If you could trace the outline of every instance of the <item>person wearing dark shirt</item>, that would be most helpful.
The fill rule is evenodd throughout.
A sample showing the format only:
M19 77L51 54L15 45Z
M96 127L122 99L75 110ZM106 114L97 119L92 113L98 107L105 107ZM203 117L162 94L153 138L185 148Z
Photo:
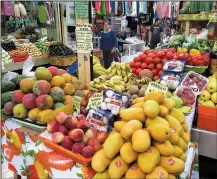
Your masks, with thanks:
M104 22L104 30L101 34L100 48L101 48L103 52L104 66L107 70L109 68L114 59L114 55L115 51L118 46L117 37L114 31L113 32L110 28L109 22L105 21L107 22Z
M166 37L170 37L171 35L172 24L171 23L170 18L167 18L165 23L164 24L164 33Z
M149 32L149 44L151 49L154 49L157 45L157 44L161 42L163 38L163 28L160 24L160 22L161 22L159 18L158 17L155 21L155 24L152 25Z

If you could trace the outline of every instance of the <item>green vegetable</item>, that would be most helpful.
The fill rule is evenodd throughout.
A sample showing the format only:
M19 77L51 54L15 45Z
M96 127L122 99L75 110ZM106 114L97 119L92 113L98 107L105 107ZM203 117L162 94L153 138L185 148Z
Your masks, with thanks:
M189 51L191 49L195 49L199 50L199 48L200 44L197 42L192 42L189 46Z
M1 96L1 104L3 107L6 103L11 101L12 93L14 92L10 91L8 92L2 93Z
M177 40L173 41L169 41L169 43L168 44L170 48L174 47L177 48L175 47L180 47L181 45L181 43Z
M185 39L183 35L178 35L176 36L177 40L181 43L184 43Z
M2 80L1 83L1 92L3 93L9 91L14 91L16 87L16 85L11 81Z

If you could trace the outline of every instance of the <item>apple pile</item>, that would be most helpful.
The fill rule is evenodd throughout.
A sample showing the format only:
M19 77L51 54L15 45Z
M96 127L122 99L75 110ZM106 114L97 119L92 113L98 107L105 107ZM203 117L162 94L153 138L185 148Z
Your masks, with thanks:
M81 102L80 106L81 114L85 115L86 116L88 112L87 112L86 108L88 104L90 97L95 93L90 91L86 94L88 95L85 95Z
M170 49L163 49L159 51L155 50L146 50L141 54L137 57L134 58L133 61L130 62L130 66L135 76L139 76L140 71L141 71L144 69L149 69L153 74L153 80L158 80L160 77L162 72L162 68L165 61L168 60L172 60L176 51L176 50L172 48Z
M70 150L73 152L80 154L85 157L88 158L92 157L97 150L101 147L101 143L102 143L106 140L108 136L106 132L104 131L97 131L96 129L90 128L89 122L88 122L83 114L80 114L76 116L68 115L67 115L63 112L59 112L61 113L58 113L55 120L47 124L47 130L51 135L51 139L53 143L58 144L65 148L66 149Z

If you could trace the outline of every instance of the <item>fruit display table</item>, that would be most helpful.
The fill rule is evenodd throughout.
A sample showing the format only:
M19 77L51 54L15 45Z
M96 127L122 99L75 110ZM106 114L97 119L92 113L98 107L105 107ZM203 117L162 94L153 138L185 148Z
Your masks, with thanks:
M38 132L28 128L26 128L19 124L13 119L9 119L2 122L1 132L2 134L2 159L1 161L4 166L15 173L24 176L28 176L35 179L40 178L48 178L49 175L52 178L66 178L70 176L70 178L92 178L95 173L93 169L89 167L85 167L80 165L76 163L71 159L62 155L59 153L45 146L42 141L38 140L37 136ZM186 162L185 170L180 176L181 179L186 179L191 172L191 178L198 179L199 177L199 172L198 151L196 147L197 150L189 149L187 156L189 162ZM188 123L193 121L193 114L190 114L187 118ZM18 151L14 146L20 146ZM194 113L194 111L191 112Z

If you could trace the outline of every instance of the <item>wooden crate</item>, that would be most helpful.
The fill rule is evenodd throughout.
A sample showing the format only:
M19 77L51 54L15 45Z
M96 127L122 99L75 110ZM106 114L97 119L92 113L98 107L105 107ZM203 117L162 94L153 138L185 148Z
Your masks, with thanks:
M52 65L59 66L68 66L72 64L76 61L76 56L69 56L65 57L59 56L51 56L53 57L49 57L50 61L51 66Z

